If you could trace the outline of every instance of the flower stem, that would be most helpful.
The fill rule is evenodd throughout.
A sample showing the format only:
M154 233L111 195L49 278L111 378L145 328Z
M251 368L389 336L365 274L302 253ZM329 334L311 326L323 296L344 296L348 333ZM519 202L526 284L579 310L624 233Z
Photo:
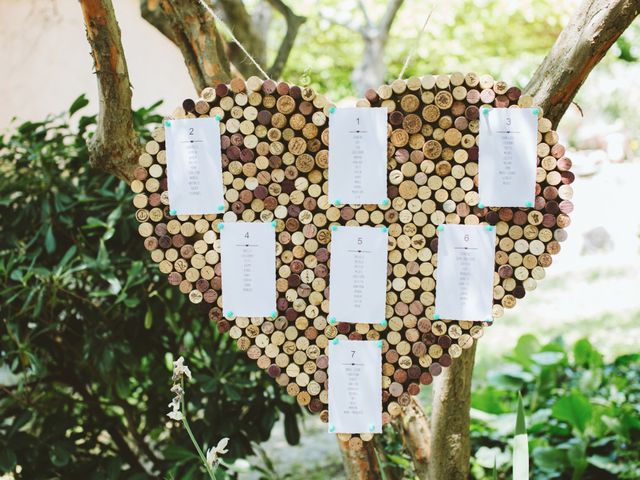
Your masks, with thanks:
M206 457L203 452L195 438L190 428L187 418L186 414L185 399L184 401L185 395L183 394L181 402L182 416L183 416L182 421L185 428L193 444L196 449L201 461L205 468L211 480L216 480L215 473L207 461ZM184 380L181 380L181 385L184 390Z

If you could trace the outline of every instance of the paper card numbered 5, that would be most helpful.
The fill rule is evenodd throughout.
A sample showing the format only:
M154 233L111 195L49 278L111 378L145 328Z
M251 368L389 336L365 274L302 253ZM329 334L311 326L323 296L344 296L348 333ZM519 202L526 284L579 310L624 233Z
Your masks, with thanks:
M331 231L329 284L330 288L329 303L329 323L334 324L338 322L357 323L379 323L386 324L385 313L387 270L387 253L388 233L386 228L363 226L337 226L333 225Z
M328 347L328 391L329 433L382 433L382 350L381 341L353 341L338 339L333 339Z
M493 291L493 280L495 261L496 228L488 225L464 225L452 224L439 226L436 279L435 318L451 320L492 321Z
M538 108L482 108L480 118L479 147L479 173L478 184L480 205L490 207L533 207L535 200L535 194L537 159Z
M329 114L329 202L333 205L356 204L387 204L387 108L339 108Z
M276 253L275 228L272 223L234 222L220 223L221 251L222 303L224 316L228 318L235 317L273 317L277 316L276 303Z
M196 119L177 119L165 121L165 136L167 156L167 172L170 214L175 215L198 215L224 213L224 192L222 176L220 134L219 121L213 118L198 118Z

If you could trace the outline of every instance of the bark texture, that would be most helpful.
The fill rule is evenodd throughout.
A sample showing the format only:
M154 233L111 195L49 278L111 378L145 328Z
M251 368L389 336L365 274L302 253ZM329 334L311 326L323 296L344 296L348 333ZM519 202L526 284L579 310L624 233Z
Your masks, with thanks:
M404 445L407 451L413 460L414 468L418 478L423 479L428 478L428 470L431 452L431 434L428 419L421 406L418 402L415 397L411 397L411 402L408 406L403 408L397 424L403 439Z
M117 23L111 0L81 0L80 4L82 9L87 37L91 50L98 84L99 108L96 133L88 143L89 158L92 166L107 171L127 181L131 179L140 148L139 140L133 129L133 118L131 108L132 95L127 66L121 41L120 29Z
M559 36L549 53L534 74L524 91L535 98L535 104L542 107L547 118L551 120L555 129L581 86L594 67L599 63L609 49L640 12L640 0L584 0Z
M374 441L364 442L362 448L352 448L348 441L343 441L338 438L338 441L342 456L347 480L377 480L381 478L379 463L376 456Z
M277 79L281 76L298 34L299 29L306 20L306 17L298 16L281 0L267 0L274 10L278 12L284 17L287 26L285 34L282 39L275 58L268 72L271 78Z
M470 463L470 440L469 435L472 374L475 360L476 342L472 347L468 349L436 378L433 385L433 399L430 461L428 467L428 479L433 480L462 480L468 478Z

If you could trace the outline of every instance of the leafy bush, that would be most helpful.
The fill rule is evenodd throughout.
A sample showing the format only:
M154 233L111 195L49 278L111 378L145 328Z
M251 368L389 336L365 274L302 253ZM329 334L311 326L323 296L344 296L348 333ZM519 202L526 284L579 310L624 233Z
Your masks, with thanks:
M205 310L195 308L157 272L137 233L128 185L88 166L86 141L95 125L95 116L77 116L88 101L81 96L64 115L18 125L14 133L0 137L0 472L14 472L17 478L142 479L168 475L182 479L200 477L198 462L184 430L175 428L165 416L169 409L172 354L184 355L194 372L195 381L186 389L192 427L197 438L209 447L224 435L230 437L231 457L247 455L251 440L266 440L277 417L284 412L289 441L296 442L299 435L296 419L299 408L269 379L262 375L228 337L218 335ZM149 136L146 127L162 120L154 111L158 104L135 112L135 120L142 136Z
M515 407L518 391L522 391L525 402L532 478L537 480L554 479L640 479L640 354L622 356L609 363L604 363L602 354L586 339L578 340L570 351L560 338L543 346L532 334L520 338L512 354L505 356L502 363L474 391L472 398L472 452L476 452L472 470L475 478L488 478L496 458L502 478L511 478L511 445L515 422Z

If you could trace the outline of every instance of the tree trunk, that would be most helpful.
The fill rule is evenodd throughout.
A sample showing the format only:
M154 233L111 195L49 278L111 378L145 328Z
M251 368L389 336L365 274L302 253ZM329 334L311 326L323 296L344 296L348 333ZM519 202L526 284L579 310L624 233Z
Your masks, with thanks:
M398 427L402 436L405 448L413 460L414 468L418 478L423 479L428 478L428 468L430 460L431 448L431 436L428 419L415 397L411 397L411 402L408 406L403 408L397 422Z
M470 463L470 440L469 435L471 392L471 383L477 342L467 350L447 368L443 369L441 376L436 378L433 384L433 405L431 421L431 449L428 470L430 480L439 480L443 479L460 480L468 478Z
M348 480L379 480L381 477L379 464L376 456L374 441L362 442L362 448L354 448L349 441L344 441L339 438L337 439L342 455L346 476Z
M365 91L370 88L376 88L384 83L384 79L386 72L386 65L384 59L384 50L386 42L386 34L377 33L377 28L373 27L371 31L363 35L364 49L362 59L354 69L351 76L351 81L359 96L363 96Z
M599 63L609 49L636 17L640 11L640 0L585 0L578 9L561 33L549 53L534 74L524 91L534 97L534 103L542 108L546 118L552 121L553 129L556 127L581 86L594 67Z
M130 182L140 149L139 139L134 131L131 104L132 95L127 66L121 41L120 29L116 20L111 0L80 0L86 29L87 38L91 48L98 84L99 110L95 135L88 143L89 159L92 166L106 171Z

